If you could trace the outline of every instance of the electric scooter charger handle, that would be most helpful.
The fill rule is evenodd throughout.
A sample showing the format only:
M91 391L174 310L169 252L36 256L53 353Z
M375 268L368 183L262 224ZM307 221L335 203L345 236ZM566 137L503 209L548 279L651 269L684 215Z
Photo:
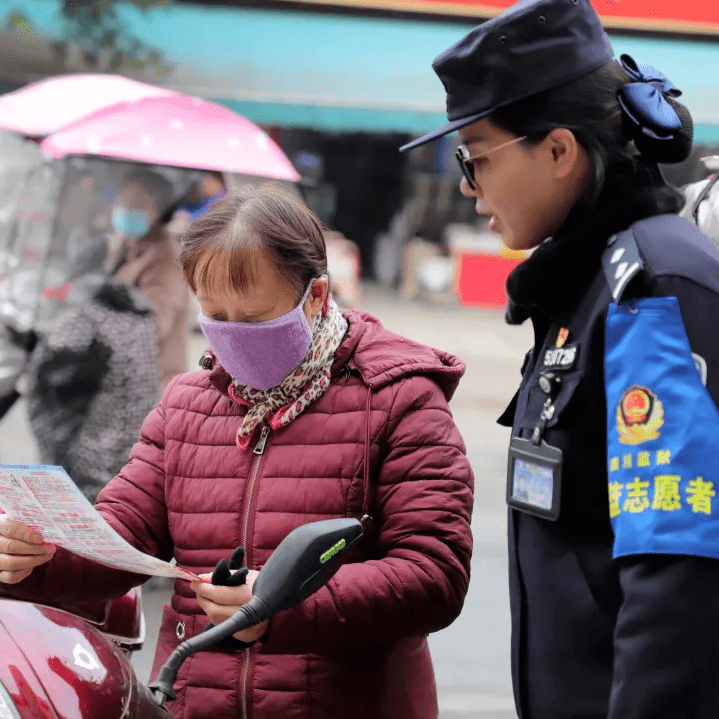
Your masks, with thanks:
M357 519L336 519L310 523L296 528L279 544L262 569L253 586L253 598L226 621L184 642L175 650L161 669L156 680L149 685L159 705L163 707L167 698L175 699L173 687L179 668L187 657L197 652L208 648L238 632L260 623L281 611L294 607L327 583L344 562L349 549L363 536L363 526Z

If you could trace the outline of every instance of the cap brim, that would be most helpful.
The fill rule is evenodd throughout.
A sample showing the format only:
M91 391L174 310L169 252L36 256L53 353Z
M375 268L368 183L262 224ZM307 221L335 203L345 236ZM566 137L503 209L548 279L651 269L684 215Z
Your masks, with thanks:
M404 152L415 148L457 130L485 117L491 113L493 109L489 109L478 114L462 118L455 120L400 147L399 152Z

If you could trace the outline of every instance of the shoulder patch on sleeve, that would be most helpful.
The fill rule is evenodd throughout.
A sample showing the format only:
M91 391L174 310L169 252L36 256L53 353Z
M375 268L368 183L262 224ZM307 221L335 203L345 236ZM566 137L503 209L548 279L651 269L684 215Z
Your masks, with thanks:
M649 553L719 557L719 465L715 449L719 441L719 410L704 385L698 355L692 355L676 297L657 297L642 299L619 306L610 303L607 319L605 362L609 515L614 533L614 557Z
M628 229L611 237L602 256L602 264L608 285L615 303L620 303L622 295L630 280L638 274L644 267L632 229Z

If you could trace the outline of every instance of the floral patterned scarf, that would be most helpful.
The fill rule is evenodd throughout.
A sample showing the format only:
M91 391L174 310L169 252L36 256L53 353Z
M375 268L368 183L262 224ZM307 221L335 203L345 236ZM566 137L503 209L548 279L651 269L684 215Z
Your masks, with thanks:
M330 296L315 326L310 347L301 364L277 386L266 390L256 390L233 381L229 388L229 396L239 404L247 406L248 411L237 433L236 442L239 450L247 450L259 425L265 420L273 430L288 424L304 411L308 405L323 394L329 386L331 369L335 353L346 333L349 325Z

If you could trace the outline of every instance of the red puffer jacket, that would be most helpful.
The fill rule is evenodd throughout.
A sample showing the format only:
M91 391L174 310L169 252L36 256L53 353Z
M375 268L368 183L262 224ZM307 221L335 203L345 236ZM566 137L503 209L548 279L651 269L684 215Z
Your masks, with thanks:
M372 519L353 562L342 567L328 585L297 607L273 618L267 634L249 649L207 651L192 656L180 670L171 714L188 719L251 717L270 719L437 719L437 704L433 673L425 635L447 626L459 615L468 586L471 550L472 472L447 404L465 368L458 359L390 333L371 315L348 311L349 332L336 354L330 389L288 426L270 433L262 453L237 450L235 436L244 409L226 396L229 377L221 367L178 376L168 387L159 406L148 416L127 467L101 492L96 508L123 537L145 552L177 563L197 573L209 572L238 545L246 546L248 567L260 569L272 551L293 528L318 519L370 515ZM55 558L17 586L3 588L3 593L30 598L60 591L69 604L73 599L119 594L146 578L107 569L58 549ZM165 608L153 675L181 640L201 632L208 623L187 582L178 580L171 607Z

